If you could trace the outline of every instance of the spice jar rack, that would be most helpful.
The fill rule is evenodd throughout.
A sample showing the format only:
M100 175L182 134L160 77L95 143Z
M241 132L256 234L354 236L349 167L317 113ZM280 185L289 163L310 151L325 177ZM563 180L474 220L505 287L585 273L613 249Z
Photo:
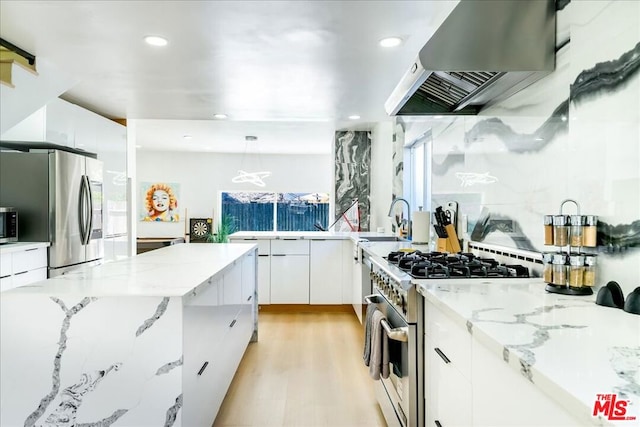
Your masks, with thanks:
M595 284L596 255L583 252L584 248L596 247L596 236L597 216L591 215L580 215L580 205L572 199L566 199L561 203L559 215L544 215L544 231L545 245L556 246L557 251L543 253L543 278L547 285L545 291L567 295L592 295ZM576 215L565 215L563 210L565 203L573 203L576 208Z

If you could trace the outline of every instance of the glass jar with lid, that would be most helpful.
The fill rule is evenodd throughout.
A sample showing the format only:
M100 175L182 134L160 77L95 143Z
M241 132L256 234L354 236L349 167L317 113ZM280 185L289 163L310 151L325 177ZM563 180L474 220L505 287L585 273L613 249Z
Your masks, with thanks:
M552 245L554 244L553 237L553 216L551 215L545 215L544 218L544 244L547 245Z
M565 286L567 283L566 257L566 256L563 252L558 254L554 254L552 259L553 269L553 279L552 283L556 285Z
M595 286L596 274L596 255L586 255L585 258L584 265L583 282L584 286L592 287Z
M568 216L564 215L555 215L553 218L553 226L554 224L553 233L553 240L555 246L564 246L568 245L569 228L568 225Z
M586 247L597 247L597 227L598 217L594 215L585 215L585 221L583 227L583 241L582 245Z
M569 236L570 246L575 247L581 247L583 244L583 226L585 217L580 215L571 215L570 218L570 231Z
M583 281L583 277L585 264L585 256L577 254L573 254L569 256L569 283L568 283L570 287L579 288L584 285Z
M553 266L552 262L554 253L542 253L543 269L543 280L547 283L553 283Z

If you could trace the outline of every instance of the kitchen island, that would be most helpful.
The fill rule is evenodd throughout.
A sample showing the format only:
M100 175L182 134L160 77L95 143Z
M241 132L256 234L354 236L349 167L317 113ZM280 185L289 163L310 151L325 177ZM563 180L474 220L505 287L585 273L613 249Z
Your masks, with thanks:
M211 425L248 343L257 339L256 266L256 244L183 244L169 247L3 292L0 299L0 426L64 426L68 425L175 426Z

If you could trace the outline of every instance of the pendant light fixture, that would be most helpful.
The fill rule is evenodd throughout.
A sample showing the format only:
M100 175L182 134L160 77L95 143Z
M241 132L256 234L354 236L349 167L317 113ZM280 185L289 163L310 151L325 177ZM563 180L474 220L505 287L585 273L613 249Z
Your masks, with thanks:
M263 179L270 176L272 172L268 171L248 172L244 170L245 158L246 158L250 142L254 142L258 140L257 136L247 135L245 138L245 151L243 155L242 160L241 169L238 170L238 174L232 178L232 182L237 184L242 183L250 183L255 185L259 187L265 187L266 185ZM256 150L256 156L258 160L258 167L260 167L260 159L259 152L260 151Z

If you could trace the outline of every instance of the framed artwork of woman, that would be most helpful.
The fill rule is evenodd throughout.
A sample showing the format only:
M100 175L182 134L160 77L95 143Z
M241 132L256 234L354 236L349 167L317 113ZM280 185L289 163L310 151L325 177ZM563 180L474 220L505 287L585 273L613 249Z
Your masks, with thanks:
M171 183L163 183L157 182L155 183L141 183L141 200L142 204L141 221L156 222L176 222L180 221L178 209L178 200L179 184Z

